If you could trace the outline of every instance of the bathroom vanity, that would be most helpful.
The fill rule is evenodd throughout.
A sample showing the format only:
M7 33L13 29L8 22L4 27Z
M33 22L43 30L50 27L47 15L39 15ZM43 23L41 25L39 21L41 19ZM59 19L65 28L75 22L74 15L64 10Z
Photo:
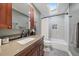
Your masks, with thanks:
M44 49L43 40L43 36L39 35L33 35L33 36L21 38L21 39L11 41L7 44L5 44L1 46L0 47L0 56L43 56L44 54L43 47ZM29 39L29 40L28 41L28 39ZM31 39L31 40L30 41L30 39Z
M31 43L29 42L32 45L29 45L30 46L22 50L23 50L16 54L16 56L43 56L44 55L44 51L43 51L44 45L43 45L43 37L40 37L40 38L35 38L35 42L34 43L31 41ZM31 43L32 43L32 44Z

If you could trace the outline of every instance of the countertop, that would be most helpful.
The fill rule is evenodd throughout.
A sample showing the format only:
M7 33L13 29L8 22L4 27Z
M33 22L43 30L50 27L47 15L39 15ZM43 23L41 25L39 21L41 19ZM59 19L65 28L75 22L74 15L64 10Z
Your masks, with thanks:
M35 39L23 45L18 43L17 41L19 40L15 40L11 41L8 43L0 46L0 56L13 56L20 52L21 51L29 46L43 37L44 36L38 35L33 35L35 36L30 36L31 38L35 38ZM26 36L25 38L27 38Z

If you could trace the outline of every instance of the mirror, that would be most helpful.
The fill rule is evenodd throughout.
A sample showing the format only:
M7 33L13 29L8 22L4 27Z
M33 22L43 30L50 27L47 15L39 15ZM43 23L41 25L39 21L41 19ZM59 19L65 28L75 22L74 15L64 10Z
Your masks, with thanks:
M12 3L12 29L29 29L29 5L26 3Z

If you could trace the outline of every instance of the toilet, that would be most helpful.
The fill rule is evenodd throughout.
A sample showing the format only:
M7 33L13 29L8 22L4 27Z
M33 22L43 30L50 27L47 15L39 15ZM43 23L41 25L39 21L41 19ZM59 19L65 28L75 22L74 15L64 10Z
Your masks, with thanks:
M50 40L44 40L44 51L46 52L50 52L52 48L52 45Z

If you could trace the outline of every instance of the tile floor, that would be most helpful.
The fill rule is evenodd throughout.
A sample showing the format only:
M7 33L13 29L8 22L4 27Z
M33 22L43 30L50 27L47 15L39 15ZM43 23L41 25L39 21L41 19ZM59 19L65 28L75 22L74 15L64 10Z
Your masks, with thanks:
M48 56L69 56L69 54L67 52L60 50L53 48L54 49L50 49L50 51L45 51L45 54L43 55Z

